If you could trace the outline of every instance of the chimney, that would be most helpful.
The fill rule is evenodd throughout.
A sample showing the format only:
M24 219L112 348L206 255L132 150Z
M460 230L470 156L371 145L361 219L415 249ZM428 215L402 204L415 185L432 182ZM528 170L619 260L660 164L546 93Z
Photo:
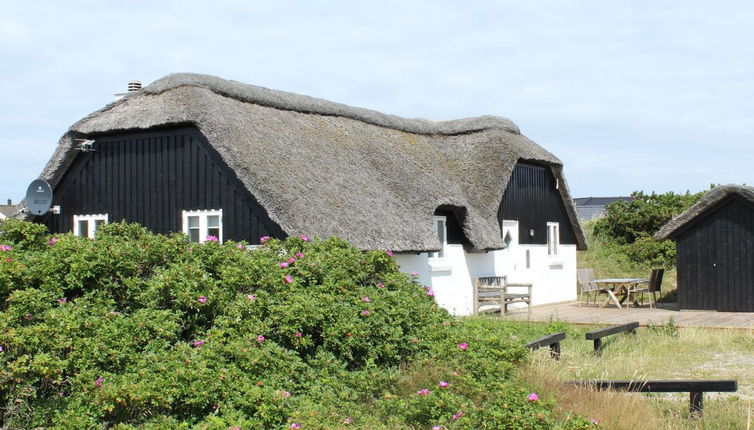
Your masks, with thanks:
M128 81L127 92L114 94L115 98L116 101L121 99L128 94L141 90L142 86L141 82L137 80Z

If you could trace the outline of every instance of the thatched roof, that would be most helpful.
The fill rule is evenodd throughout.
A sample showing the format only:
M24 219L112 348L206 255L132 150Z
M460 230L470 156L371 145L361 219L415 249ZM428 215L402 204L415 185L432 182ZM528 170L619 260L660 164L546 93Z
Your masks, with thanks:
M717 186L708 192L695 204L682 213L673 218L660 229L654 236L655 239L660 240L671 239L680 230L685 226L695 221L701 216L727 198L733 196L737 196L753 204L754 204L754 187L741 185L729 184L725 185Z
M267 210L270 217L288 234L301 233L323 237L337 235L364 249L391 249L397 251L424 251L440 249L432 221L434 210L443 205L465 208L464 232L475 248L482 250L505 248L497 220L497 211L515 164L520 159L550 166L562 185L560 191L581 248L587 246L562 174L562 163L553 155L522 135L514 124L507 119L489 116L440 122L399 117L313 98L198 74L171 74L95 112L73 125L63 137L41 176L55 186L76 154L73 139L124 131L179 125L193 125L200 131L247 188Z

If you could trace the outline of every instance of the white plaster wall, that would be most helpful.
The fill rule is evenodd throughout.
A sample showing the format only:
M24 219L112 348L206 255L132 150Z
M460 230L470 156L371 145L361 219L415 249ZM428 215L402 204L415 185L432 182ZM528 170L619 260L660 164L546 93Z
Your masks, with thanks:
M518 245L517 224L504 225L504 230L510 229L513 240L509 248L485 253L466 253L461 245L447 245L445 259L441 261L430 260L427 254L396 254L395 258L404 273L410 274L415 271L420 282L434 290L436 302L454 315L467 315L472 313L473 305L473 286L475 278L483 276L507 276L510 283L532 283L532 304L536 305L573 300L576 300L576 245L560 245L558 255L550 256L546 245ZM526 267L526 250L530 252L530 267Z

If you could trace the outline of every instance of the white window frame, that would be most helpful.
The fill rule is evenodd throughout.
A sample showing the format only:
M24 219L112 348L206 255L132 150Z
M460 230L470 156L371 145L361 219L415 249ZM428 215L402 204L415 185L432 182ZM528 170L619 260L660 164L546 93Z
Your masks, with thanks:
M547 237L548 255L553 256L557 256L559 252L559 223L555 222L547 222Z
M441 249L437 252L433 252L429 253L429 257L430 261L436 262L445 260L447 255L447 217L443 216L433 216L433 228L437 233L438 222L442 222L443 235L443 239L441 242Z
M223 241L223 226L222 209L211 209L207 210L189 210L191 211L183 210L182 213L182 232L190 237L188 218L194 216L199 217L199 243L205 243L208 235L208 223L207 221L209 216L219 216L219 232L218 239L221 244Z
M105 225L109 222L109 218L108 214L88 214L86 215L73 215L73 233L75 236L86 237L94 239L96 237L97 221L103 221ZM80 221L87 221L87 230L84 235L80 230L79 225Z

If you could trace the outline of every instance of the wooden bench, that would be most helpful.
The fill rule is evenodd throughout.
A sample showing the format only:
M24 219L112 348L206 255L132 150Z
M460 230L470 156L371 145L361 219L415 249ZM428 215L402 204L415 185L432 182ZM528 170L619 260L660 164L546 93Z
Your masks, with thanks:
M558 332L534 340L526 344L526 347L532 350L536 350L543 347L548 346L550 349L551 357L557 360L561 359L560 358L560 342L566 338L566 332Z
M635 392L646 392L650 393L667 392L689 392L690 413L695 416L702 416L703 412L703 392L733 392L737 391L737 380L698 380L654 381L632 381L618 380L612 381L598 380L596 381L569 381L568 384L585 387L593 388L597 390L621 390Z
M599 353L600 348L602 344L602 338L604 337L623 332L630 332L636 335L636 329L639 325L638 321L625 324L619 325L593 331L586 333L586 340L594 340L594 352Z
M506 315L508 305L518 303L525 303L528 307L528 317L531 318L531 296L532 284L512 283L508 283L506 276L492 276L490 277L480 277L476 279L474 290L474 305L473 314L478 315L483 304L493 304L499 306L501 315ZM520 292L522 288L526 288L526 292ZM510 290L515 288L517 291Z

